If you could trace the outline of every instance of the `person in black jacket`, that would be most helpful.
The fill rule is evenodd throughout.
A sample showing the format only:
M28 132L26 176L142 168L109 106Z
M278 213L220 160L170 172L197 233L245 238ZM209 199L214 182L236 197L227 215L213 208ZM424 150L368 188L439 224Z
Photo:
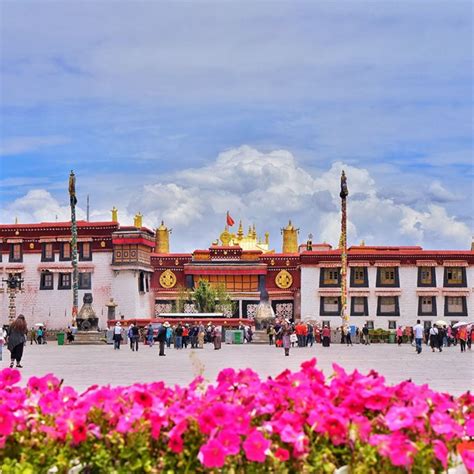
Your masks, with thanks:
M165 356L165 347L167 330L170 326L168 322L165 322L165 323L161 325L158 331L157 339L159 344L159 356Z

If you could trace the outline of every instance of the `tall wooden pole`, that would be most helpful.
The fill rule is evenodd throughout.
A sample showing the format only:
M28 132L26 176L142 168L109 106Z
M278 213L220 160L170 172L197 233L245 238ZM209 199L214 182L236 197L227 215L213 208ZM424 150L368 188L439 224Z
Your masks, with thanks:
M75 176L73 171L71 171L69 179L69 189L71 213L71 251L73 271L72 287L73 293L72 318L72 325L75 327L78 310L78 264L77 241L77 229L76 214L75 210L77 202L75 187Z
M348 192L345 173L342 170L341 179L341 189L340 193L341 201L341 234L340 239L341 261L341 310L342 326L348 326L349 320L349 315L347 311L347 298L348 294L347 287L347 219L346 208Z

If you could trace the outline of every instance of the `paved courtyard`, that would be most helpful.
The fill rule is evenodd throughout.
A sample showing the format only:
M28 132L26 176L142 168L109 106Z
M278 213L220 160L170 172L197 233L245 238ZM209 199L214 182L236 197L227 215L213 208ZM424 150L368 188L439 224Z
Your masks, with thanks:
M287 368L296 370L302 362L316 356L319 365L328 376L332 372L331 363L336 362L348 370L359 369L363 374L374 368L390 382L398 382L410 378L418 384L428 383L432 388L457 395L474 387L474 352L460 353L459 347L446 348L442 353L433 353L424 345L422 355L417 355L411 345L378 344L348 347L337 344L325 349L319 345L310 348L293 348L289 357L284 357L283 350L264 345L224 345L220 351L214 351L212 346L208 345L202 350L181 350L167 349L167 357L158 357L158 347L140 346L139 352L133 352L126 346L115 352L112 346L59 346L51 342L46 345L26 345L22 372L24 377L45 374L51 372L80 391L93 384L106 384L117 385L163 380L170 384L187 384L200 372L209 381L213 381L220 370L226 367L241 368L251 368L263 376L274 376ZM8 366L9 353L5 350L0 367Z

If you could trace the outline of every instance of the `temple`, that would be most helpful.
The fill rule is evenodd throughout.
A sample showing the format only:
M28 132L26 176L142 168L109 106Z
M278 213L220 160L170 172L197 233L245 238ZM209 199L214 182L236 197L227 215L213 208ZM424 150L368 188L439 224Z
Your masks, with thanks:
M266 292L276 317L288 319L308 319L335 326L341 325L341 250L325 243L298 242L299 230L290 222L282 228L281 250L272 248L268 232L259 235L254 224L250 224L246 233L241 221L234 234L227 225L207 248L187 253L172 252L171 230L163 222L154 230L143 226L141 213L136 214L133 225L122 225L114 207L111 220L106 222L78 221L78 240L79 301L83 301L85 294L99 320L99 327L104 328L108 319L154 318L175 311L180 301L186 313L197 312L188 296L200 280L224 286L235 304L224 316L254 319L262 291ZM413 324L416 319L422 319L427 325L439 319L451 322L472 318L474 310L474 250L425 250L417 246L392 247L361 245L347 247L347 313L350 324L392 329L399 325ZM51 328L64 328L71 322L71 231L69 222L46 222L30 224L0 224L0 270L3 281L12 275L21 275L22 285L15 298L15 312L24 314L30 325L40 322ZM8 287L4 282L0 292L1 313L0 324L7 324L11 302Z

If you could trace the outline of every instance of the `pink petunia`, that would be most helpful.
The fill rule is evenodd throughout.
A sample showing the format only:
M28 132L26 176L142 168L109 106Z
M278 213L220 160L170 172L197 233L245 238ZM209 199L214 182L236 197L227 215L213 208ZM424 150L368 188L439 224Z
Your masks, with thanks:
M197 456L199 460L205 467L210 468L220 468L224 466L226 458L225 450L218 440L214 439L210 439L208 442L201 446L200 450Z
M19 382L21 378L20 372L18 370L9 368L6 368L0 371L0 388L10 387L11 386Z
M178 454L182 452L184 447L184 445L182 437L180 436L175 435L170 437L168 445L171 451Z
M414 421L414 417L412 413L408 407L402 407L394 406L389 409L385 416L385 422L388 428L392 431L401 430L399 429L410 427Z
M229 429L227 429L222 431L218 434L216 438L220 445L227 455L237 455L240 451L241 440L239 435Z
M9 436L13 432L15 419L9 410L5 405L0 405L0 436Z
M462 430L461 426L446 413L434 412L430 418L431 425L434 432L440 435L444 435L446 439L450 440L451 439L456 436L460 436L462 434Z
M246 456L248 460L263 463L266 459L266 452L270 446L270 441L265 438L258 430L254 430L246 439L243 444L244 451Z
M443 466L444 469L447 469L448 463L448 454L449 454L448 450L446 446L443 442L439 440L435 440L433 443L433 451L435 455L436 458L440 461Z
M474 441L462 441L458 446L458 451L462 459L464 464L469 471L474 471Z
M283 448L279 447L275 452L274 454L277 459L282 462L283 462L287 461L290 457L290 455L289 451Z

